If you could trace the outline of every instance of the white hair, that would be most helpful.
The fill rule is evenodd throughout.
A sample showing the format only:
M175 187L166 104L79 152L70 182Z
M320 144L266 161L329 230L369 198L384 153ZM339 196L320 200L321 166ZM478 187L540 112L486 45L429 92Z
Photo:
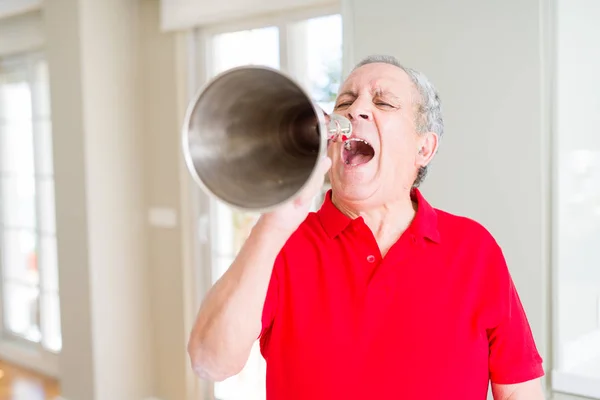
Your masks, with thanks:
M393 65L404 71L409 77L413 83L419 97L416 102L416 125L418 133L434 132L441 138L444 132L444 125L440 98L436 89L427 77L422 73L416 70L409 68L403 66L395 57L387 55L372 55L365 58L355 65L354 70L365 65L375 63L383 63ZM428 166L420 168L413 186L418 187L424 179L428 170Z

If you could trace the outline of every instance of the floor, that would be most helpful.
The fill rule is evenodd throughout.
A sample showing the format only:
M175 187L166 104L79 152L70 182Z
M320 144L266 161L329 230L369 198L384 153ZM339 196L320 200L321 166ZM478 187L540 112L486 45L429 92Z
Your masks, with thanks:
M34 373L4 362L0 360L0 400L54 400L60 395L59 385L57 381Z
M26 370L0 360L0 400L59 400L60 390L59 383L55 380ZM557 393L550 396L551 400L586 400L586 398Z

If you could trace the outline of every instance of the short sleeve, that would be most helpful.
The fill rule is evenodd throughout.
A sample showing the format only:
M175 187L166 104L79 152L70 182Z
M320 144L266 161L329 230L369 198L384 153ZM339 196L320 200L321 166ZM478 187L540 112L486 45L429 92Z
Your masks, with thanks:
M489 345L489 363L490 379L492 383L501 384L515 384L538 378L544 375L542 359L538 352L527 316L501 251L497 249L493 262L496 266L494 274L496 290L489 291L497 298L489 302L497 308L497 321L496 325L487 330Z

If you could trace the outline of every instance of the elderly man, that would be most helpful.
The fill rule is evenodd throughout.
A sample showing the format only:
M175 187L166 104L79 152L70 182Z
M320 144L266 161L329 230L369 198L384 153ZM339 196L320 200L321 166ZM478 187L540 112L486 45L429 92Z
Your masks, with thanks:
M484 400L491 381L494 399L543 400L540 378L544 373L528 322L499 246L485 228L475 221L433 208L417 188L437 150L443 127L439 96L424 75L400 65L393 57L378 56L365 59L353 70L340 89L334 112L347 117L353 124L353 135L347 140L331 141L327 158L320 163L318 179L311 182L299 198L260 218L232 265L204 299L188 345L194 371L201 377L219 381L238 373L245 364L254 341L260 337L261 351L267 362L267 396L268 400L397 399L440 400ZM311 201L320 188L327 172L332 185L318 213L309 212Z

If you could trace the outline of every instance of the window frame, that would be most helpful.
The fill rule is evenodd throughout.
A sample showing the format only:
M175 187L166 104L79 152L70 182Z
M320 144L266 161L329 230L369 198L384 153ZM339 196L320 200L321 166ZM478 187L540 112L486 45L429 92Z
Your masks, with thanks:
M38 310L36 321L42 335L39 342L31 341L16 333L11 332L6 325L4 307L0 307L0 357L7 360L55 378L59 378L59 360L61 350L56 352L44 346L44 337L42 315L44 308L44 269L39 268L39 280L36 287L39 291L37 303ZM38 138L39 122L46 118L52 123L51 110L48 116L41 116L35 111L39 102L37 90L31 90L32 111L32 144L34 154L33 159L34 164L35 200L36 225L32 232L34 233L38 254L42 254L42 235L52 235L57 241L56 232L42 232L39 223L42 212L42 204L39 194L41 190L40 167L40 159L37 155L39 144ZM43 61L47 62L47 58L44 52L40 50L34 50L6 56L0 56L0 66L8 71L23 68L30 86L35 84L35 66L37 62ZM0 241L0 298L4 304L5 287L7 280L4 276L4 270L2 241ZM53 174L43 179L50 179L54 185L55 179ZM0 239L4 234L5 228L0 225ZM60 287L57 293L60 305ZM2 190L0 186L0 200L2 197ZM56 219L56 211L54 210L54 219ZM14 227L18 230L26 228ZM49 133L52 139L52 129Z
M277 27L279 31L279 48L280 70L289 76L295 76L293 57L289 50L294 38L288 27L294 23L305 20L339 14L345 27L348 10L342 4L315 7L283 13L249 18L202 26L190 30L186 47L188 71L186 90L187 101L192 100L198 92L202 90L215 73L211 68L215 64L213 58L212 38L220 34L269 27ZM215 217L214 200L204 193L189 177L184 168L186 187L184 191L189 200L185 205L193 223L190 253L192 255L188 275L194 279L194 292L192 298L188 300L192 305L191 309L195 314L187 317L192 322L203 298L212 285L213 274L212 253L213 248L211 223ZM206 400L217 400L214 395L214 383L202 380L202 384L191 385L190 396ZM347 62L346 51L348 46L346 42L347 28L343 28L342 41L342 76L347 70ZM199 265L210 265L210 268L199 268ZM326 183L324 189L329 188Z
M337 14L341 14L341 8L336 5L328 5L330 6L318 7L275 15L271 15L228 22L218 24L208 25L194 30L194 40L202 50L198 52L195 62L195 70L198 71L196 83L205 84L213 75L209 66L214 65L212 57L212 38L216 35L244 30L259 29L271 26L279 28L280 70L285 73L293 75L294 70L292 65L290 65L290 54L289 49L290 41L294 39L290 37L289 26L295 22L299 22L308 19L322 17Z

